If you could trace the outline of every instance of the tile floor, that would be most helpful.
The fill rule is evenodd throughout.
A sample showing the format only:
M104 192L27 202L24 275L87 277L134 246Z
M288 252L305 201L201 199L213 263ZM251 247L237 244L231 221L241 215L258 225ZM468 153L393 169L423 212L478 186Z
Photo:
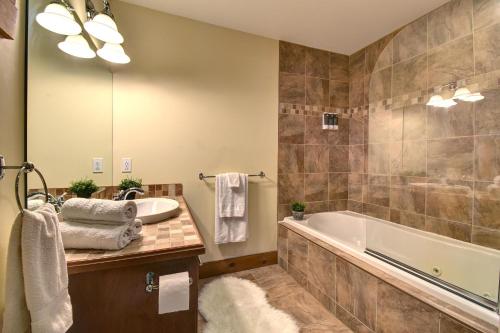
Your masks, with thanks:
M293 316L299 325L301 333L345 333L353 332L329 312L313 297L304 289L297 284L294 279L277 265L273 265L231 274L227 276L234 276L252 281L258 285L266 291L269 303L273 306ZM205 322L199 314L198 319L198 332L202 333ZM215 278L200 280L200 290L207 283Z

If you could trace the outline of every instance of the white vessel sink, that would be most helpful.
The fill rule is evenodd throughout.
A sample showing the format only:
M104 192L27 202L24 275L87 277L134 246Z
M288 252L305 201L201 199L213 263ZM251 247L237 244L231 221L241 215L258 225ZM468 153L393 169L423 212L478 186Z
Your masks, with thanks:
M147 198L145 199L139 199L133 200L137 205L138 210L137 217L139 219L141 219L143 224L155 223L166 220L170 217L175 216L178 212L179 204L176 200L163 198Z

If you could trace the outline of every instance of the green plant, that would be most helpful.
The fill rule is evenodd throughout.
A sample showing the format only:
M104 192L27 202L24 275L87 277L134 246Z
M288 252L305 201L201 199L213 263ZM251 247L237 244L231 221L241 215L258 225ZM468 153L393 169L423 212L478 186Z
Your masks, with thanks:
M84 178L77 181L73 181L70 186L69 189L70 192L77 195L77 197L86 198L90 198L92 194L98 190L98 187L93 180L86 178Z
M294 202L291 204L292 210L292 211L299 212L304 212L305 208L305 204L297 201L298 202Z
M127 178L122 179L118 187L119 187L120 190L125 190L136 187L137 188L141 188L142 186L142 179L136 178L137 179L127 177Z

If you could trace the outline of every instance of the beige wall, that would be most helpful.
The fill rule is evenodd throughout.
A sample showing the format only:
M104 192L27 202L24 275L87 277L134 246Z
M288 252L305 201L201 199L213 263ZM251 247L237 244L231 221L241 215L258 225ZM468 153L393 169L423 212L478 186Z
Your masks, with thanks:
M209 261L268 251L276 249L276 212L278 73L278 45L277 41L214 26L150 10L114 0L113 9L121 31L125 37L125 48L133 60L129 65L115 67L114 80L114 184L122 177L119 164L122 157L133 158L133 176L141 177L145 183L182 183L187 201L206 241L207 253L202 260ZM203 183L196 176L201 171L210 174L231 171L252 173L264 170L268 176L266 180L252 179L250 186L250 240L244 243L218 246L214 245L214 196L213 179Z
M24 1L18 1L19 17L16 33L15 41L0 39L0 153L6 157L8 164L18 164L22 162L24 157L24 131L23 90L24 60ZM6 253L11 225L18 211L15 201L14 190L15 171L8 171L6 177L0 181L0 315L3 311L4 297L4 284Z
M106 62L97 57L93 59L80 59L64 53L58 49L57 44L64 40L64 36L55 34L43 28L35 22L35 17L50 0L30 2L28 75L29 79L28 94L28 159L35 162L42 171L50 187L67 187L73 180L87 177L95 180L98 185L112 185L112 74ZM104 158L104 173L92 173L92 158ZM35 177L29 180L29 188L40 188L40 182Z

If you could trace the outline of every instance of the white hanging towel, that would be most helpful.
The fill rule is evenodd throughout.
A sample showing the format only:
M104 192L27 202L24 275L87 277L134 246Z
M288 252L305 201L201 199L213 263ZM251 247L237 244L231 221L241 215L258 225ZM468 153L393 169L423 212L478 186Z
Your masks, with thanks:
M68 276L64 249L59 228L59 221L54 207L50 204L45 204L34 212L24 210L21 237L22 267L22 275L24 279L24 287L26 304L31 318L31 332L36 333L65 333L73 323L72 316L72 307L68 290Z
M215 243L220 244L234 242L242 242L248 240L248 174L228 173L222 174L216 176L215 203Z

